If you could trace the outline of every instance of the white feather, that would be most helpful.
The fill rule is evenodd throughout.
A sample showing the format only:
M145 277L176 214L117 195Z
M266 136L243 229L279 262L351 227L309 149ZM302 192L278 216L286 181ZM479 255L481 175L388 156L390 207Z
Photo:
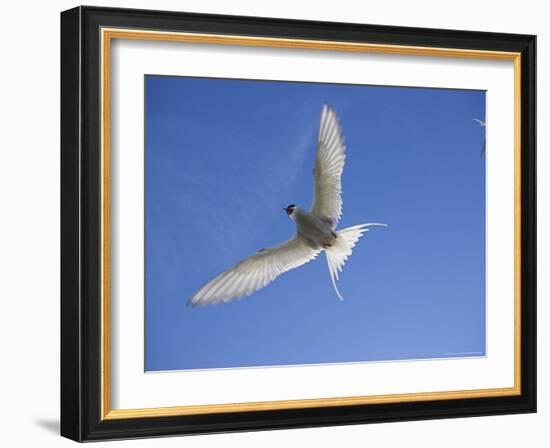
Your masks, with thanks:
M371 226L386 226L386 224L376 223L367 223L353 226L337 231L337 237L333 245L325 250L326 257L332 284L339 299L344 300L338 289L336 283L339 278L339 272L341 272L348 258L352 255L352 251L354 247L363 234L367 232Z
M295 237L277 246L262 251L242 261L215 277L199 289L189 301L189 305L196 306L227 301L249 295L266 286L283 273L300 266L314 259L322 249L312 249L302 236L296 235Z
M331 223L334 229L342 215L342 196L341 177L346 159L344 139L337 114L331 107L324 105L322 109L317 147L316 162L314 172L314 196L310 211L320 217L325 219Z

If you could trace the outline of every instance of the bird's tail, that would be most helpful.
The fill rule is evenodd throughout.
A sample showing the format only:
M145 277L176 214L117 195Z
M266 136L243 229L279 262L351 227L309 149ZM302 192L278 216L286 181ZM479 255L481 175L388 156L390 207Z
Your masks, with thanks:
M347 259L351 256L353 247L354 247L363 234L367 232L371 226L386 226L386 224L376 223L367 223L353 226L337 231L337 237L334 242L333 245L325 249L326 257L329 271L334 289L339 299L344 300L337 287L336 282L339 278L339 272L342 272L342 269Z

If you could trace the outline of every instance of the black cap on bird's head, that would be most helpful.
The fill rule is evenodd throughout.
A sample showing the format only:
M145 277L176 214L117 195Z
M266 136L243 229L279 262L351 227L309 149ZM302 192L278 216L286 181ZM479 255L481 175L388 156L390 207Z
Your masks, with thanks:
M287 214L288 215L290 216L294 210L294 208L297 206L294 204L292 204L287 207L283 209Z

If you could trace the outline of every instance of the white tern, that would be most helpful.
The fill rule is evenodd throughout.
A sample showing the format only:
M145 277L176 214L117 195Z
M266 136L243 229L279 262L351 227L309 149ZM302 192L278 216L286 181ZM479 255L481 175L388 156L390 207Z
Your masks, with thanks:
M344 139L337 114L331 106L323 105L318 136L315 167L313 172L314 182L314 194L311 208L307 210L293 204L283 209L296 224L296 234L286 242L270 248L261 250L256 254L238 263L210 280L195 293L189 301L189 305L196 306L224 302L251 294L265 287L283 273L300 266L316 258L321 251L325 252L331 280L338 298L344 300L335 283L346 261L352 255L352 250L362 235L372 226L386 226L380 223L365 223L337 230L336 227L342 215L342 193L341 178L346 157Z

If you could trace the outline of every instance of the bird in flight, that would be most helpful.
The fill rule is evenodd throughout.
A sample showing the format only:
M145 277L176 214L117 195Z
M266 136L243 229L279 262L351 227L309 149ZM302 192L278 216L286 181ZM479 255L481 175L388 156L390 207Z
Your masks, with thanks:
M486 138L484 138L484 139L480 155L481 158L485 154L486 148ZM485 128L486 126L486 122L480 119L476 118L472 119L477 122L480 126Z
M480 119L474 118L473 120L477 122L480 126L484 127L486 126L486 122Z
M324 250L329 272L338 299L344 300L336 285L339 275L348 258L352 255L352 250L360 238L372 226L386 226L380 223L368 223L356 225L342 229L337 229L337 225L342 215L342 193L341 178L346 157L344 139L337 114L332 107L325 105L322 107L316 154L316 160L313 173L314 181L314 192L311 207L307 210L293 204L283 209L296 224L296 232L294 236L282 244L260 251L254 255L243 260L210 280L193 295L188 303L194 306L225 302L251 294L265 287L280 275L313 260Z

